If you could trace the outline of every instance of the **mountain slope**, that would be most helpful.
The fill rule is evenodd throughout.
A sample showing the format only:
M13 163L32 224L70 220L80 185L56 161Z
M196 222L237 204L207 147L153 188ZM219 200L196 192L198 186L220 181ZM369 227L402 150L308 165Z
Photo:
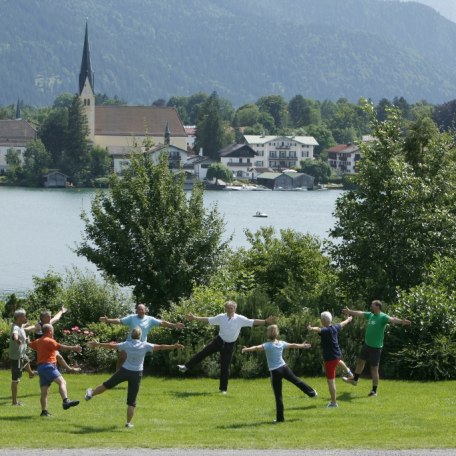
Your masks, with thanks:
M130 103L150 104L155 99L215 90L236 104L254 101L261 96L276 92L289 99L299 93L306 97L318 99L346 97L354 101L362 96L376 100L385 97L403 96L410 102L422 99L438 103L454 98L456 93L456 68L452 63L456 58L456 25L445 19L430 8L416 3L388 2L373 0L263 0L156 0L59 0L57 9L55 0L0 0L0 105L12 103L19 97L29 104L50 104L59 93L76 91L82 49L85 20L89 17L89 32L96 91L125 99Z

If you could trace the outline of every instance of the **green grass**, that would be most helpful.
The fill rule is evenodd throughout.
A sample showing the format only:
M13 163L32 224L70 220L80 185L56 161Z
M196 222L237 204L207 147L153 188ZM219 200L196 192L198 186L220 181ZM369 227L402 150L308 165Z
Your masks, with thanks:
M89 447L159 447L262 448L365 448L386 449L427 448L456 448L456 434L454 430L456 381L429 383L398 381L381 381L377 398L367 398L371 381L362 380L356 388L338 380L339 409L325 409L329 397L325 378L307 379L309 384L320 392L317 400L310 400L291 384L284 382L285 423L272 424L275 414L274 398L268 379L250 380L231 379L228 396L218 394L218 380L208 379L143 377L133 429L124 429L126 410L126 383L85 403L83 396L86 388L96 386L109 375L65 375L70 398L82 400L80 406L66 411L62 410L56 384L51 386L49 404L50 418L40 418L39 391L38 380L24 377L20 385L20 400L26 404L22 407L10 407L10 371L0 371L0 447L41 447L45 435L46 446L58 448Z

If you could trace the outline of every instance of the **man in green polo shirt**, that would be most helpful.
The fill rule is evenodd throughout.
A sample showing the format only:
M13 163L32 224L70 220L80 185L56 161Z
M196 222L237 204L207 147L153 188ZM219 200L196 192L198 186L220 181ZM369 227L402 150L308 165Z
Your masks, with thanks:
M364 345L361 350L353 376L348 376L341 378L346 382L356 386L360 375L364 369L367 359L370 365L372 381L372 389L368 396L377 396L377 391L379 380L379 365L384 339L385 328L388 323L406 325L412 324L409 320L390 316L382 312L382 305L381 301L375 300L371 304L371 312L350 310L347 306L343 309L343 313L348 316L364 317L367 322Z

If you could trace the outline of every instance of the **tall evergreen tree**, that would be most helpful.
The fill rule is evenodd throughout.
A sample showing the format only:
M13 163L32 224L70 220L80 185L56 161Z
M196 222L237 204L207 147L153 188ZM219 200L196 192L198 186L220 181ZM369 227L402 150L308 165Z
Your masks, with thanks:
M217 93L214 91L204 104L201 109L197 125L195 146L195 150L199 151L202 147L204 155L215 159L219 158L217 154L220 149L225 146L224 131L219 102Z

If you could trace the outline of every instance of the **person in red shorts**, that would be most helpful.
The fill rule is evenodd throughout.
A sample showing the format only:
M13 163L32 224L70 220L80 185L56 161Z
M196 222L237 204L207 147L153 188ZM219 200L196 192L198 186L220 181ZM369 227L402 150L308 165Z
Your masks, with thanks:
M332 316L330 312L324 311L320 316L322 327L316 327L308 326L308 330L317 332L320 335L327 381L331 399L327 407L338 407L336 396L336 386L335 382L336 374L336 369L339 364L345 365L341 359L341 352L338 340L338 333L342 328L352 321L352 317L351 316L342 322L332 326Z
M41 407L42 409L41 416L51 416L47 409L47 404L48 392L50 385L54 382L58 384L59 388L59 392L63 401L63 409L66 410L79 404L78 400L69 400L67 396L67 389L65 380L56 367L56 351L75 351L81 354L81 346L77 345L73 346L64 345L59 343L53 339L54 332L52 324L43 324L43 336L35 340L28 345L37 352L37 368L40 379L41 395Z

